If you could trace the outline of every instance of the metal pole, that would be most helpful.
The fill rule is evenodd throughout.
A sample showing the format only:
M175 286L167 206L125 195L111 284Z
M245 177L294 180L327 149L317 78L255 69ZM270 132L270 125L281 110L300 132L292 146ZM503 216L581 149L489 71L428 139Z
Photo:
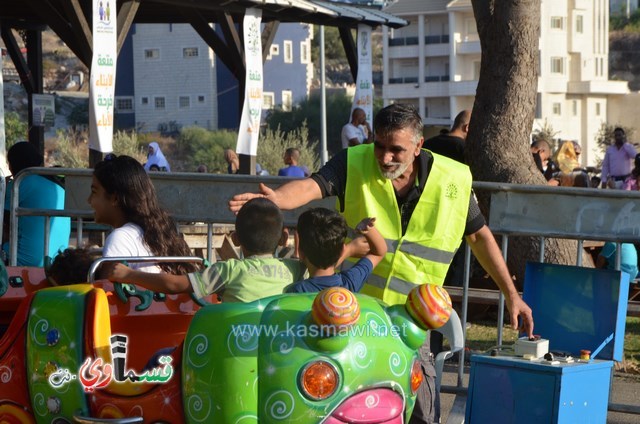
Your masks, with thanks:
M497 340L497 344L501 347L503 340L504 311L505 304L505 300L504 295L501 290L499 295L498 312L498 317ZM503 256L505 263L507 262L508 240L508 236L503 234L502 239L502 250Z
M320 68L321 90L321 103L320 107L321 111L321 164L324 165L328 160L326 125L326 92L325 69L325 46L324 27L322 24L320 27Z

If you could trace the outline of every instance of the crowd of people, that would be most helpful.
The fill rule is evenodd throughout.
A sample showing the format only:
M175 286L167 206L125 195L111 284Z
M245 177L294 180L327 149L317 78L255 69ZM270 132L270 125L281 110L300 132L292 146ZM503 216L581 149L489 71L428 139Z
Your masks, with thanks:
M459 246L466 241L479 262L505 296L512 325L531 337L534 326L532 312L518 293L495 240L482 215L471 190L472 177L463 154L472 113L466 110L457 115L451 129L425 141L422 119L413 105L393 104L382 109L369 125L362 109L354 108L351 121L344 127L342 140L345 148L313 174L299 164L300 150L289 147L283 154L284 166L277 175L294 178L274 190L261 183L258 192L237 194L229 202L229 209L237 215L232 241L241 248L243 258L220 261L205 268L185 263L136 264L108 263L99 270L99 277L137 285L157 292L172 293L191 292L200 298L216 292L224 302L248 302L275 294L314 292L337 286L371 295L389 304L404 303L410 290L422 283L439 285L462 277L450 274L461 259ZM145 165L130 157L109 155L94 167L89 200L96 222L112 227L100 254L105 257L140 256L191 256L190 250L167 211L160 207L148 170L170 171L170 166L156 142L150 144ZM68 218L52 218L51 227L57 237L50 237L49 252L61 252L48 270L51 284L80 283L84 274L76 271L89 265L97 254L84 249L67 249L70 229ZM616 129L615 144L607 150L602 169L603 185L609 188L638 187L640 160L620 129ZM560 184L556 173L573 174L579 167L580 146L571 142L563 144L554 157L547 141L538 139L530 146L535 165L549 180ZM421 386L411 422L438 422L440 413L428 340L419 352L425 383ZM294 260L275 257L276 249L290 239L281 213L329 196L338 197L337 211L315 207L300 214L296 229ZM17 143L9 152L11 171L15 174L25 167L42 165L42 160L31 152L29 143ZM49 204L29 204L24 207L64 209L64 189L55 182L39 177L33 184L40 190L60 194ZM31 240L17 251L24 265L44 266L43 260L26 261L26 250L43 252L42 237L36 247L28 230L37 226L20 222L20 240ZM239 173L239 158L231 149L225 151L229 174ZM609 247L603 250L601 267L609 265L614 255ZM28 163L16 163L14 151L22 158L34 156ZM21 196L46 197L26 190L20 189ZM637 262L627 271L637 273ZM623 244L623 256L630 255ZM634 158L637 168L629 168Z

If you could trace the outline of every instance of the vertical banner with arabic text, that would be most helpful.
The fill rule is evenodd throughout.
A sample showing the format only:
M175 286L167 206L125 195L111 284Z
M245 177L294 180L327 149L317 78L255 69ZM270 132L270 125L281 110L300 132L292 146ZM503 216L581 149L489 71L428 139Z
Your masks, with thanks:
M116 0L93 0L93 52L91 68L89 114L90 131L89 138L89 148L106 153L112 152L114 97L117 52L116 5Z
M236 151L241 154L256 156L260 126L261 113L263 98L263 77L262 54L261 25L261 9L247 8L243 22L244 34L244 44L246 68L245 95L238 135Z
M373 99L372 76L372 60L371 37L371 27L360 23L358 27L357 44L358 68L356 84L356 89L352 109L359 108L363 109L366 114L366 120L371 124L373 117Z

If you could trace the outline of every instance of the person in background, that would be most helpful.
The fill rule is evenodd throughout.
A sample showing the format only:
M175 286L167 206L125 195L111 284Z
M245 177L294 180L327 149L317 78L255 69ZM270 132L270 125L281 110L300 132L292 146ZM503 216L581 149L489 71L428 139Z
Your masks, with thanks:
M212 294L222 294L222 302L249 302L265 297L283 293L284 289L292 283L304 279L306 268L299 260L274 257L278 244L285 244L289 233L284 227L284 219L281 211L270 199L258 198L245 204L236 216L235 231L232 235L233 242L241 247L244 259L234 259L216 262L201 272L196 272L185 275L155 274L134 270L122 264L117 264L108 278L112 281L136 284L153 291L168 293L192 292L199 298Z
M281 168L278 173L278 176L295 177L301 178L306 176L303 168L297 165L299 161L300 155L300 151L296 148L288 148L285 152L283 160L287 167Z
M530 148L534 162L537 168L543 175L547 181L547 185L554 186L559 186L559 181L552 177L555 170L555 166L550 159L551 153L551 146L546 140L540 139L535 139Z
M176 224L166 211L160 207L154 186L141 164L132 157L109 155L95 166L91 186L91 191L88 202L94 212L95 222L111 226L115 229L107 236L103 248L103 257L158 256L191 256L191 250L177 230ZM161 271L178 274L182 274L196 269L195 265L187 263L164 263L157 264L133 263L131 267L157 273ZM101 268L100 276L107 275L115 263L108 263Z
M630 176L625 180L623 188L625 190L635 191L640 190L640 186L639 182L640 178L640 154L637 154L634 159L634 167L632 171Z
M151 170L158 170L164 172L170 172L170 166L164 155L161 150L157 142L151 142L148 147L147 161L144 166L144 169L148 171ZM152 167L157 167L153 169Z
M207 173L208 171L207 166L203 164L202 164L198 166L196 171L199 173Z
M630 280L636 279L638 274L638 258L637 251L634 245L630 243L621 243L621 257L620 270L625 272L630 275ZM606 242L597 258L596 263L596 268L605 268L611 270L615 270L615 265L617 246L615 242Z
M471 110L462 110L456 117L450 131L431 138L426 140L423 147L437 154L444 155L461 163L465 163L464 154L464 144L467 137L471 115Z
M63 179L53 176L29 175L22 180L19 186L19 199L16 205L21 208L39 209L64 210L65 202L65 192ZM45 266L44 241L45 218L41 216L19 216L18 221L18 245L16 262L18 266L30 266L41 267ZM22 141L13 145L7 153L8 164L12 177L8 179L5 195L5 208L3 240L3 249L5 257L9 260L9 212L13 201L12 196L14 178L18 173L27 168L44 166L43 158L32 143ZM71 230L71 220L67 217L50 217L48 256L53 258L58 252L67 249Z
M296 229L297 250L300 260L308 267L310 278L294 283L285 290L289 293L318 292L328 287L343 287L353 292L358 292L375 267L383 258L387 251L386 241L375 227L375 218L365 218L356 225L355 232L366 239L369 247L368 252L354 265L346 270L336 273L335 268L348 256L353 256L350 249L351 243L345 245L348 229L346 221L338 212L324 208L313 208L302 213L299 217Z
M614 144L608 147L606 150L602 165L601 178L601 183L603 188L607 188L623 189L624 181L631 175L631 164L637 153L635 147L627 141L625 131L619 127L614 130Z
M352 110L351 121L343 126L341 134L342 147L343 149L365 143L370 143L373 139L373 133L369 124L366 120L366 114L364 110L360 108L356 108Z
M231 149L224 149L224 158L228 165L227 170L227 174L237 174L240 167L239 158L235 151Z

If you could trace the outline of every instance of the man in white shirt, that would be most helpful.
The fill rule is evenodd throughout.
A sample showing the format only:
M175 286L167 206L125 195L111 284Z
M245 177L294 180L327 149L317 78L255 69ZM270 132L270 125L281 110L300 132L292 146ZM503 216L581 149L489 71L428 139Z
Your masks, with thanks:
M364 110L360 108L355 108L352 113L352 118L350 122L343 126L341 136L343 150L348 147L371 142L373 134L369 124L366 120L366 114Z

